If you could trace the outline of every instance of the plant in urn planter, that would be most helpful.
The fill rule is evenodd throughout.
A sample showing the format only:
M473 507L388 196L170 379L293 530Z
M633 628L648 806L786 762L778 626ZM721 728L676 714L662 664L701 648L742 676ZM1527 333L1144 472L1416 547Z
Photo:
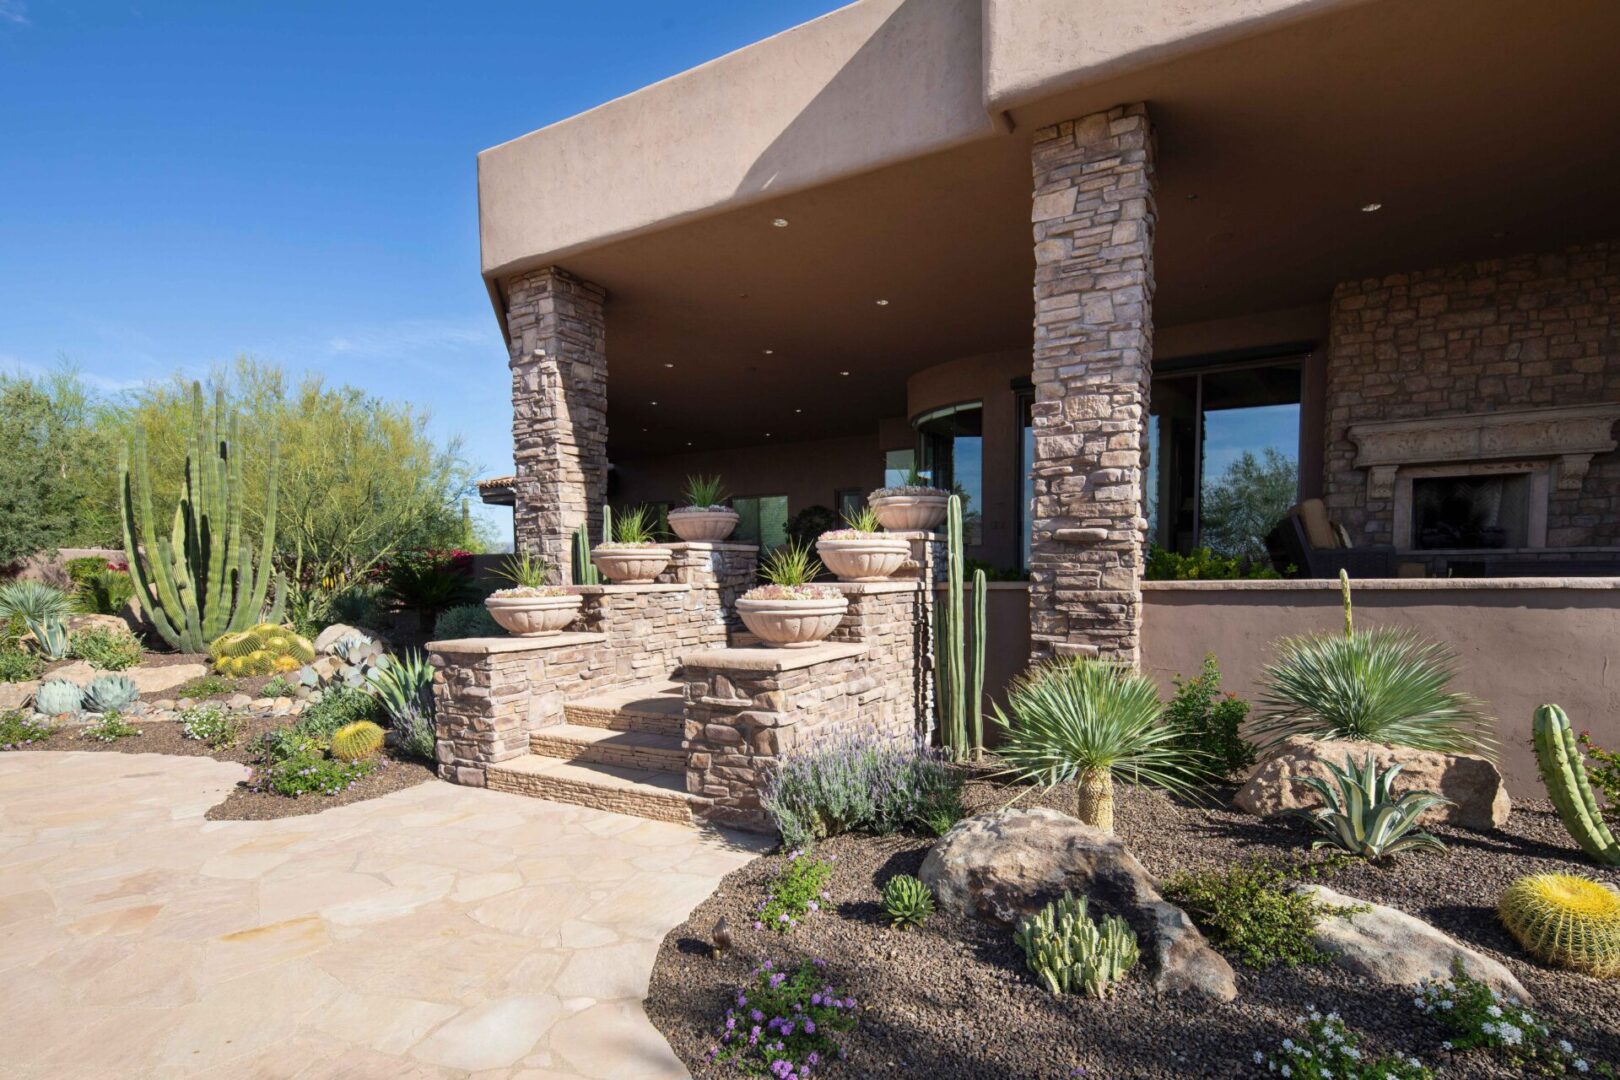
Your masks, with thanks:
M905 563L910 554L909 541L884 534L874 509L867 507L845 515L846 528L823 532L816 542L817 552L825 566L842 580L853 582L872 582L886 580Z
M682 541L716 543L726 540L737 525L739 518L738 512L723 504L727 496L719 476L692 475L688 477L683 495L685 504L668 512L669 527Z
M913 469L906 484L877 489L868 495L868 502L884 529L892 532L933 531L945 520L949 491L929 485L922 474Z
M767 647L789 648L810 646L828 637L839 625L847 611L848 601L837 588L812 583L823 567L810 555L807 547L790 543L769 555L760 572L768 583L751 589L736 601L737 611L747 628Z
M566 628L577 616L582 600L579 594L549 583L555 568L546 560L525 552L508 557L496 574L513 583L511 587L498 589L485 600L486 609L499 625L513 635L529 637L554 635Z
M654 541L655 521L649 509L643 505L620 512L608 520L606 510L603 517L612 523L612 539L604 541L592 550L591 559L601 574L616 584L651 584L674 557L671 549Z

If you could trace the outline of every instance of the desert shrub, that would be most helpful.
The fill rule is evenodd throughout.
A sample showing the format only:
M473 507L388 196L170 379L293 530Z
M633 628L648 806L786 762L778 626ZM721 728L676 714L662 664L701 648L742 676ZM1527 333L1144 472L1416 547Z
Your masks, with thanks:
M433 630L435 640L450 640L485 637L504 636L505 632L481 604L466 604L448 608L438 617Z
M123 559L107 560L93 556L69 560L66 566L68 576L73 585L73 601L80 611L93 614L118 615L134 595L134 584Z
M1583 752L1588 780L1592 788L1603 795L1603 814L1610 818L1620 818L1620 753L1606 750L1593 741L1588 730L1578 735L1578 742Z
M1236 956L1247 967L1262 969L1278 964L1291 965L1322 963L1329 958L1314 946L1314 930L1323 918L1346 916L1357 909L1342 909L1322 904L1309 895L1294 891L1297 875L1274 863L1260 861L1177 874L1165 883L1165 896L1186 910L1215 947Z
M1238 556L1219 555L1206 546L1197 548L1187 555L1181 555L1164 548L1153 545L1144 566L1144 579L1149 580L1217 580L1276 579L1283 576L1267 562Z
M379 712L379 704L373 696L360 689L334 683L325 688L319 701L310 705L293 725L300 733L326 739L339 727L361 720L375 720Z
M1577 1054L1574 1046L1566 1039L1556 1038L1546 1020L1526 1005L1505 999L1500 992L1468 975L1460 961L1455 961L1450 980L1424 982L1413 1001L1420 1012L1439 1021L1452 1036L1441 1045L1443 1050L1458 1056L1478 1051L1527 1075L1562 1076L1573 1073L1615 1077L1615 1069L1605 1064L1595 1066Z
M761 799L788 848L805 847L818 839L853 831L889 834L909 828L943 834L962 814L962 775L931 749L921 744L901 745L869 737L852 737L826 743L806 751L790 754L768 782Z
M382 568L384 587L389 598L403 608L417 612L424 630L430 631L438 614L448 608L463 604L474 594L471 553L459 550L449 552L425 550L400 553L390 558Z
M1191 766L1213 779L1226 779L1247 770L1256 760L1256 748L1242 736L1241 729L1249 710L1249 704L1234 694L1220 692L1220 673L1215 654L1207 654L1200 675L1189 679L1175 678L1176 691L1165 711L1165 722L1175 733L1174 744L1186 751Z
M832 869L832 864L795 850L768 886L766 895L756 909L756 929L767 927L780 933L787 933L808 915L818 911L822 902L829 898L826 888Z
M344 762L323 756L317 748L307 746L301 751L275 760L256 768L248 786L253 791L267 791L282 796L296 798L308 794L337 795L381 767L376 760Z
M1295 1080L1430 1080L1434 1074L1418 1058L1393 1055L1373 1057L1359 1049L1359 1036L1348 1028L1336 1012L1323 1013L1313 1008L1307 1017L1299 1018L1305 1029L1301 1036L1285 1038L1279 1049L1269 1054L1256 1050L1254 1057L1257 1066L1263 1062L1271 1073Z
M48 722L36 719L22 711L12 710L0 714L0 750L13 750L21 746L48 738L52 731L52 727Z
M0 682L21 682L37 678L43 670L43 664L39 656L14 647L8 648L0 647Z
M857 1001L827 982L825 961L818 958L801 963L797 968L779 970L769 958L749 974L750 982L740 988L718 1025L718 1044L709 1050L708 1061L735 1066L747 1074L806 1080L825 1064L843 1057L841 1037L857 1025Z
M181 712L179 718L182 725L182 733L185 738L201 741L214 750L227 748L234 745L239 735L239 725L233 716L217 705L192 706Z
M90 627L73 633L71 652L74 657L86 661L94 668L110 671L122 671L139 663L142 656L141 642L127 630L114 630L98 627Z
M236 681L215 675L207 675L194 680L176 690L176 697L184 699L197 699L223 695L235 691Z
M92 739L106 743L129 737L141 736L141 730L117 711L113 710L104 713L85 725L79 737Z

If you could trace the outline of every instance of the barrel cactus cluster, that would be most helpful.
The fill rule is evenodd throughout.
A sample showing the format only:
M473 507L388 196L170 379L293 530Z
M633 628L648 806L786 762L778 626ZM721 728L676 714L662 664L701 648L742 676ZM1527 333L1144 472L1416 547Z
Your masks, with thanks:
M1620 976L1620 894L1594 880L1572 874L1538 874L1517 879L1500 897L1497 910L1504 925L1526 951L1545 963L1605 978Z
M209 653L218 674L233 677L247 677L297 671L315 659L315 649L308 640L286 627L267 622L255 625L241 631L224 633L211 644Z

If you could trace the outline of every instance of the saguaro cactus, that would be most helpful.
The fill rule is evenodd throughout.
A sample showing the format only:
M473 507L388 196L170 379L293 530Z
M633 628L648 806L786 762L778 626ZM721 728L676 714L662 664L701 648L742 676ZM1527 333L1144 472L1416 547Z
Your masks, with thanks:
M226 410L223 391L217 392L212 413L205 411L200 384L192 384L193 427L184 484L168 537L159 533L153 508L145 431L138 428L120 466L120 499L125 552L139 602L162 638L176 650L199 653L223 633L241 631L261 621L270 581L276 516L277 449L272 443L261 552L256 571L252 552L242 539L242 465L236 447L240 420ZM276 574L275 601L266 621L280 622L285 595L285 579Z
M967 757L970 749L976 757L983 753L983 688L985 628L985 576L982 570L974 572L973 633L971 664L967 652L963 578L965 563L961 498L952 494L947 508L947 596L939 619L940 629L936 639L936 670L943 673L936 696L939 702L943 744L957 760ZM970 708L972 717L971 744L968 722Z
M1559 706L1550 703L1536 710L1533 722L1533 741L1541 777L1566 829L1585 853L1599 862L1608 865L1620 865L1620 848L1605 822L1588 780L1579 746L1567 716Z

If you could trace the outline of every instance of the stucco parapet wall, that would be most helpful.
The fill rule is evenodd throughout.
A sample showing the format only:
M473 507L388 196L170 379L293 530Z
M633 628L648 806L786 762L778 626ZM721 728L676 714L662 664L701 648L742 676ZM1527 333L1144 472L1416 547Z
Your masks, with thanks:
M1620 590L1620 577L1518 577L1514 578L1434 578L1352 579L1352 588L1355 593L1390 591L1398 592L1453 593L1535 590L1606 591ZM1338 580L1324 579L1300 580L1144 581L1141 586L1144 592L1337 592L1340 587Z
M683 668L723 671L765 672L770 673L804 669L825 663L861 656L868 652L868 645L855 643L843 644L835 643L795 649L772 649L760 647L726 648L701 651L684 655L682 659Z
M454 656L483 656L499 654L553 650L588 644L605 643L608 637L601 633L562 633L554 635L537 637L494 637L429 641L425 647L425 652Z

